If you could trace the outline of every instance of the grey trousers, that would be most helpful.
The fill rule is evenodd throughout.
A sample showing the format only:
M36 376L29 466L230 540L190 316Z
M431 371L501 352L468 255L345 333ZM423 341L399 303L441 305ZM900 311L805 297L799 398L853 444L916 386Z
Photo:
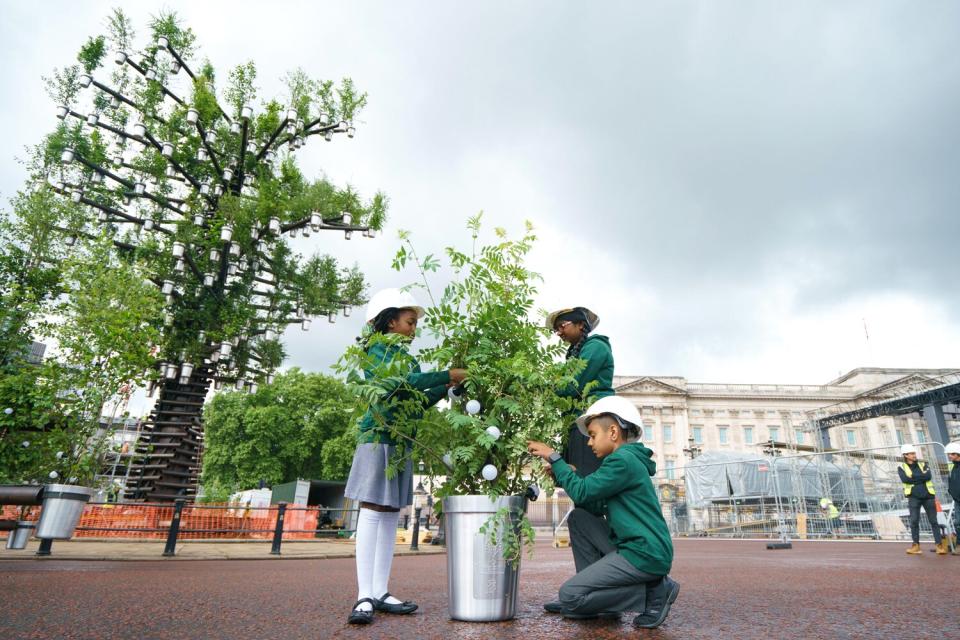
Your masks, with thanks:
M939 545L941 541L940 527L937 521L935 499L933 496L921 500L911 496L908 498L909 520L912 539L914 544L919 544L919 534L920 512L921 508L925 510L927 518L931 526L935 544Z
M652 575L638 569L619 553L609 540L610 527L604 519L578 508L573 510L567 520L577 573L560 587L559 597L565 614L590 615L606 612L634 611L641 612L645 610L648 590L652 591L661 586L663 576Z

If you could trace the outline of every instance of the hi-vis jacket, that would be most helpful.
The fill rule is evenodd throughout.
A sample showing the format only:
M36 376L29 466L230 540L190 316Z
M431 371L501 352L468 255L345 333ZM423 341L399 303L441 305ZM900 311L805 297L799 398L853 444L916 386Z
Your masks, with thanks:
M928 493L931 497L935 495L935 491L931 471L925 462L921 461L915 463L918 473L914 478L912 467L905 462L901 463L898 471L903 484L904 494L907 498L913 494L914 487L920 484L924 484Z

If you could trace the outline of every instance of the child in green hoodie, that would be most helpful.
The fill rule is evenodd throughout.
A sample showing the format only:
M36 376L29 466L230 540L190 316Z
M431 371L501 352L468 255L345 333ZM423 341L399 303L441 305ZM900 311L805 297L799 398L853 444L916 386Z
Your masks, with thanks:
M591 333L598 327L600 319L598 315L586 307L574 307L555 310L548 315L546 324L560 339L569 345L566 354L566 359L580 359L584 361L584 366L570 385L557 391L558 396L595 401L601 398L614 395L612 384L614 372L614 359L609 340L606 336ZM580 411L576 411L569 416L571 424L563 453L564 458L581 477L587 476L599 468L600 461L587 445L587 439L573 423Z
M576 520L580 539L575 552L577 574L562 585L559 600L564 617L577 619L619 615L622 611L640 611L633 624L642 628L655 628L665 620L679 592L679 584L668 577L673 557L672 543L651 478L657 469L651 451L640 443L642 421L636 408L625 398L610 396L597 401L577 421L577 426L589 439L589 445L603 462L598 470L586 477L579 477L550 445L532 441L528 443L528 452L549 462L557 484L565 490L577 507L570 515L571 538Z

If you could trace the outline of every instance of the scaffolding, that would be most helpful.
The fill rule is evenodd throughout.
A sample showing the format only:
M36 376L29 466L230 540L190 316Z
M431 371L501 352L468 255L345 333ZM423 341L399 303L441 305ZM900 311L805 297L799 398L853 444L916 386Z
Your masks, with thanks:
M849 450L795 451L797 446L781 448L766 447L765 452L776 451L774 455L754 456L750 454L709 452L689 462L684 469L686 502L682 504L685 520L683 528L675 515L680 505L671 505L674 517L668 519L674 535L818 539L840 539L905 540L909 538L908 507L897 469L902 460L898 445ZM937 497L942 508L941 525L946 531L954 504L946 490L947 466L937 461L943 456L941 443L928 442L916 446L921 456L930 466ZM921 536L933 537L928 523L921 517Z

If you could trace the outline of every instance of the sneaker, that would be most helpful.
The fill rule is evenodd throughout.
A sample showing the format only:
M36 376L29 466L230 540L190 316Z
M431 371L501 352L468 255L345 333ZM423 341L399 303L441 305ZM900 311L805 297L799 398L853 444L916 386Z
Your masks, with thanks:
M677 599L680 589L680 584L666 576L656 588L650 590L653 594L648 600L645 611L634 619L633 624L640 628L655 628L661 625L667 616L673 603Z
M548 613L562 613L563 607L559 600L556 600L545 603L542 608Z
M580 614L565 612L562 612L563 618L573 620L585 620L601 618L606 619L619 619L621 615L621 612L615 612L609 611L587 614Z

